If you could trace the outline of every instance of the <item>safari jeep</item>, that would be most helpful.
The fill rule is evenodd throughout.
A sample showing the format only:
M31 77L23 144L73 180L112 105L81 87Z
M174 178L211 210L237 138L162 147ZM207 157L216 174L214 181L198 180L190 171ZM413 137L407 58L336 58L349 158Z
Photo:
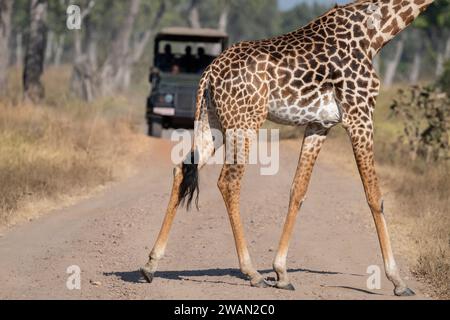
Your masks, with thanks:
M160 137L163 129L174 128L192 129L194 124L196 94L201 75L206 68L227 46L228 38L227 34L215 29L197 29L173 27L161 30L156 36L154 46L154 60L149 79L151 86L151 91L147 101L146 115L149 135Z

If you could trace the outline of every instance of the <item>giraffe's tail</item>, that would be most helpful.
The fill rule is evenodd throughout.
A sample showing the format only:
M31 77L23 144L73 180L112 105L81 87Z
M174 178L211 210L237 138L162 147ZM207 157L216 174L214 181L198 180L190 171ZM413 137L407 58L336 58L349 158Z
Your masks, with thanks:
M188 211L195 196L195 203L198 211L199 187L199 183L198 172L206 163L214 151L214 145L208 113L208 106L211 102L210 93L210 67L208 67L202 77L197 94L196 111L194 129L194 142L190 153L182 165L182 171L183 177L179 191L179 201L182 205L186 204Z

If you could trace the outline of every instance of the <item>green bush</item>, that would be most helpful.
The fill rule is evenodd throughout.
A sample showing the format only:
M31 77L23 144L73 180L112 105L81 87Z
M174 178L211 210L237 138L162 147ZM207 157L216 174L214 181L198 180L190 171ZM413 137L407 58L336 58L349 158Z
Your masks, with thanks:
M450 99L448 95L436 86L428 86L426 87L414 86L406 90L401 89L398 94L391 107L393 114L402 120L404 128L403 134L399 139L408 145L410 155L413 160L420 156L428 162L433 161L445 160L449 158L450 104Z

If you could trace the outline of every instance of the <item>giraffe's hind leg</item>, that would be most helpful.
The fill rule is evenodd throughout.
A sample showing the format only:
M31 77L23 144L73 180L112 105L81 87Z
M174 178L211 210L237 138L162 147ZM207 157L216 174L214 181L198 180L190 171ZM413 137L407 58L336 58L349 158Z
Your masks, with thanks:
M229 217L233 233L241 271L250 278L251 285L255 287L267 287L268 285L260 273L253 266L248 249L241 220L239 204L241 189L241 181L244 175L245 169L245 165L248 161L250 149L250 145L267 117L268 91L268 84L248 84L243 87L237 86L230 88L229 93L235 96L222 99L216 102L221 127L225 134L225 140L226 162L223 167L221 174L218 181L218 185L225 203ZM242 79L246 78L245 70L240 70ZM226 103L231 100L237 101L231 104ZM236 142L230 144L230 140ZM262 80L265 75L261 75Z
M183 179L183 174L182 167L181 165L174 168L174 179L169 203L164 220L157 239L155 244L149 256L149 259L147 263L144 267L140 269L141 275L145 278L147 282L151 283L158 266L158 262L161 260L164 255L166 246L168 241L169 233L179 205L179 196L180 186Z
M279 245L278 251L274 263L274 269L277 275L278 280L276 286L277 288L289 290L295 290L288 277L286 263L289 244L293 231L297 214L304 199L315 162L322 146L327 136L328 130L318 125L309 125L306 129L299 161L294 180L291 188L289 209Z
M241 189L241 182L245 172L245 167L249 157L250 146L256 137L259 129L266 118L267 114L266 110L261 110L260 117L254 119L252 124L246 123L248 129L231 128L225 129L226 151L226 160L219 178L217 185L223 197L229 216L235 242L240 268L243 274L249 277L251 285L255 287L267 287L268 285L261 274L256 270L252 263L248 249L241 220L239 204Z
M208 160L214 153L216 148L220 147L219 143L214 144L213 134L212 130L218 130L218 123L213 113L208 112L208 115L202 118L195 131L195 152L199 154L198 164L193 163L187 164L181 164L175 167L174 172L174 179L169 204L167 208L166 214L154 247L150 253L148 262L140 271L144 278L151 283L158 266L158 262L163 258L167 244L171 228L178 208L180 204L180 197L182 198L182 194L180 195L180 190L183 191L183 182L189 182L189 176L195 176L202 167L206 164ZM190 156L194 156L192 152ZM193 184L192 188L196 188Z
M257 287L268 287L262 276L254 267L251 260L246 241L240 215L239 204L241 185L241 180L245 171L245 166L236 164L225 164L222 171L218 182L218 186L221 192L226 205L233 233L241 271L244 274L250 278L251 285Z

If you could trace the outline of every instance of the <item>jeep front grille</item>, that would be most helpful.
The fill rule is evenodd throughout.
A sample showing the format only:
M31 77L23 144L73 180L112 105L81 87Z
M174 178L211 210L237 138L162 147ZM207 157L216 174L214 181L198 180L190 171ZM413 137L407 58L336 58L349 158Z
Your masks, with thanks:
M195 113L195 109L196 97L195 91L190 87L178 87L175 92L176 92L175 97L175 103L176 115L182 117L194 117Z

